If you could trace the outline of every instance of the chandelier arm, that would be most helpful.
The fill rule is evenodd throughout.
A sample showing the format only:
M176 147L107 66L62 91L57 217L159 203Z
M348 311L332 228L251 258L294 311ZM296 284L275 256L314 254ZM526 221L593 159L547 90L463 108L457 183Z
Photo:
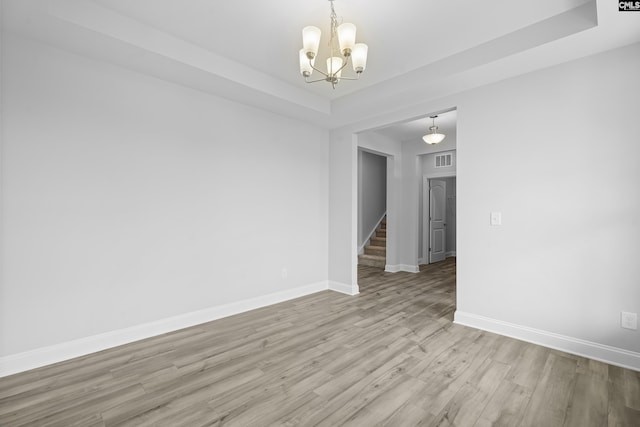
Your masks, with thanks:
M359 80L359 77L361 73L359 73L358 72L357 77L353 78L354 77L340 77L339 80Z
M344 58L343 65L333 74L335 75L341 71L348 65L348 61L349 57L348 56L344 56Z
M325 78L323 78L315 80L309 81L308 78L305 78L305 82L308 83L313 83L323 81L327 81L327 79Z
M326 77L330 77L328 76L330 75L317 68L311 63L311 59L310 61L310 65L312 68L314 70L320 73Z

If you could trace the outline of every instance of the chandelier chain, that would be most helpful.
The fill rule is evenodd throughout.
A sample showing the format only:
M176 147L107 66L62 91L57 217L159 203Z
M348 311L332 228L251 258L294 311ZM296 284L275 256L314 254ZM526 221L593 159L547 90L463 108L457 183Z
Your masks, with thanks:
M334 43L334 39L337 35L337 28L339 24L338 18L334 8L334 4L333 0L330 0L331 13L330 16L330 34L329 47L332 48Z

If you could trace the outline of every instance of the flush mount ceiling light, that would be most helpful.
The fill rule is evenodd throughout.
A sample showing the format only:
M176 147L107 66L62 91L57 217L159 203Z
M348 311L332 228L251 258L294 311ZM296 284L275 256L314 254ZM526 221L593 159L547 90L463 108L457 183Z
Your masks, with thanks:
M428 128L431 132L423 136L424 142L428 144L436 144L441 142L445 138L445 134L437 133L438 128L435 124L435 119L439 116L435 115L429 117L432 118L432 126Z
M317 56L320 42L321 30L313 26L304 27L302 31L303 37L303 48L299 51L300 71L307 83L323 81L329 82L333 88L342 80L357 80L366 67L368 47L365 43L356 43L356 26L351 23L343 23L338 26L338 19L334 9L333 0L329 0L331 5L330 24L329 55L326 61L327 68L325 72L315 67L315 60ZM350 57L353 69L357 77L342 77L342 71L347 65ZM308 80L314 70L324 76L317 80Z

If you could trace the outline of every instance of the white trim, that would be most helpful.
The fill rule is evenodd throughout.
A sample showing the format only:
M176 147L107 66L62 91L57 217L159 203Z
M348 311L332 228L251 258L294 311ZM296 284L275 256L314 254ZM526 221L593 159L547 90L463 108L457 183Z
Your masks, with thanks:
M359 294L359 286L356 284L350 285L334 281L328 281L328 289L334 291L352 296Z
M415 265L404 265L406 264L391 265L387 264L385 267L385 272L389 272L393 273L397 272L401 272L418 273L419 271L419 266Z
M360 288L357 284L349 285L345 283L336 282L332 280L329 280L329 290L353 296L354 295L358 295L360 292Z
M369 234L367 238L367 239L364 240L363 244L359 247L358 251L358 255L364 254L364 248L370 243L370 239L374 236L373 235L376 231L380 225L382 221L385 217L386 217L387 213L386 210L377 222L373 229Z
M423 257L418 259L418 265L427 265L430 263L428 263L426 258ZM452 257L456 257L456 251L448 251L450 252L446 252L445 257L446 258Z
M91 336L36 349L21 353L0 357L0 377L6 376L97 352L110 348L207 322L293 299L329 289L338 290L330 287L328 281L322 281L316 283L245 300L209 308L131 327Z
M640 353L576 338L506 322L457 310L454 315L454 323L479 329L484 330L513 338L596 360L637 371L640 371Z
M424 175L423 174L423 178L431 179L446 178L452 178L457 176L455 170L451 171L446 171L434 172Z
M429 177L423 174L422 191L422 218L418 218L422 226L422 251L424 259L424 264L429 264L430 262L429 250L430 244L430 218L429 220L430 211Z

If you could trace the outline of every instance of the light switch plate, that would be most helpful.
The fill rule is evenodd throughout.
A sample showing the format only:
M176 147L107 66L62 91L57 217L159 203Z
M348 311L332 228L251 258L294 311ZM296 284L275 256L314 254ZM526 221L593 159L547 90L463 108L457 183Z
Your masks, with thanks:
M623 312L621 314L621 327L626 329L637 330L637 313Z
M490 217L490 224L493 226L500 226L501 224L501 212L491 212Z

